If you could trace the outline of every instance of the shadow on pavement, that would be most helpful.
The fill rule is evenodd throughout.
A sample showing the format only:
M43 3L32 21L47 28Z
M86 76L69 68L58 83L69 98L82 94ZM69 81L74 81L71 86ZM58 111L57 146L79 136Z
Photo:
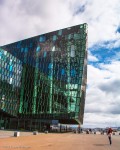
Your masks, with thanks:
M96 146L105 146L110 144L93 144Z

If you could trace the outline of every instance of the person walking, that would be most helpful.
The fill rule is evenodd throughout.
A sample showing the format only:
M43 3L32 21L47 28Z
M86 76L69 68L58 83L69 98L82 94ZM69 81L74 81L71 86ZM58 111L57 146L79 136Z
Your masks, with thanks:
M108 137L110 145L112 144L112 138L111 135L112 137L112 132L113 132L112 128L109 128L107 132Z

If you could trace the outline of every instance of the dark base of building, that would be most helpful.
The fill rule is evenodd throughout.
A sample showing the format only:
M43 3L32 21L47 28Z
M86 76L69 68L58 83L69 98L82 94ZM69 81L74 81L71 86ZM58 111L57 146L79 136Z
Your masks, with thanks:
M0 129L13 130L29 131L34 131L36 130L42 132L46 131L46 130L50 132L51 130L51 125L55 125L57 126L59 124L78 124L75 120L65 119L54 120L52 119L48 119L44 118L46 119L31 118L27 119L29 118L21 118L9 116L6 114L2 114L1 112L0 117ZM64 130L61 125L60 127L59 125L59 130L61 133L62 129L63 131L67 131L67 126L64 127Z

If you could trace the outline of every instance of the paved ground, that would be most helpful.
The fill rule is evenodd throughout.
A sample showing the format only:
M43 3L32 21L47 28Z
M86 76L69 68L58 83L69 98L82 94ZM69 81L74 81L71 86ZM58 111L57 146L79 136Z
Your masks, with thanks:
M14 133L14 131L10 131L0 130L0 138L13 137ZM33 132L20 132L20 136L26 136L33 135Z
M113 144L110 146L106 135L94 134L76 134L72 133L54 134L51 133L45 134L44 133L36 135L31 135L32 133L28 132L30 133L23 134L23 136L17 137L6 137L0 138L0 150L4 150L8 149L13 150L26 150L24 149L33 150L120 150L120 135L114 135L112 136ZM7 133L6 134L7 136ZM25 136L26 135L28 136Z

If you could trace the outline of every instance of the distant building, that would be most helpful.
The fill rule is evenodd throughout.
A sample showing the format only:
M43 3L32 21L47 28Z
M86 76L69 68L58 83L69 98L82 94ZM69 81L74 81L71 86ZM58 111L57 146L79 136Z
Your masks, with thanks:
M84 108L86 91L87 73L87 23L63 29L48 33L34 37L10 44L1 47L0 50L0 127L8 129L23 129L32 130L36 129L41 130L45 126L48 128L54 122L65 124L82 124L83 122Z

